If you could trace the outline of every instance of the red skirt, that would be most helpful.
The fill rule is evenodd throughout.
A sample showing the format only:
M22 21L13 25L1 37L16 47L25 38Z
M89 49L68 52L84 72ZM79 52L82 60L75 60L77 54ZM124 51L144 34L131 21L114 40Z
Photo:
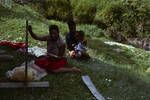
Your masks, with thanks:
M67 65L67 60L64 58L56 60L52 60L47 57L43 57L41 58L37 58L39 59L35 60L35 64L44 69L48 71L52 71L65 67L66 63Z

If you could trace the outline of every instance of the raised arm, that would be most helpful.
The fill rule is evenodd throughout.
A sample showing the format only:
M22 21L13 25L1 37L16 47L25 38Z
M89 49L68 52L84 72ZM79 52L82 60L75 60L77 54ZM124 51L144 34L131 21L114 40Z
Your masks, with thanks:
M37 40L43 41L47 41L48 40L48 36L38 36L34 33L33 33L31 25L29 25L28 28L28 30L30 34L32 37L33 38Z

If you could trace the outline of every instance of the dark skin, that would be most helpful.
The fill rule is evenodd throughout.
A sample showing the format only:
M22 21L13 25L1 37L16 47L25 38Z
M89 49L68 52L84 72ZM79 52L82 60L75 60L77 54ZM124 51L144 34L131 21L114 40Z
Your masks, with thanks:
M49 41L50 37L53 41L57 41L57 40L59 37L59 32L57 30L53 29L54 30L49 30L49 35L43 36L37 36L32 30L32 28L30 24L28 27L28 30L30 34L35 40L44 41ZM65 44L59 47L59 51L58 55L55 55L48 52L47 55L49 57L52 59L60 59L64 56L65 50Z

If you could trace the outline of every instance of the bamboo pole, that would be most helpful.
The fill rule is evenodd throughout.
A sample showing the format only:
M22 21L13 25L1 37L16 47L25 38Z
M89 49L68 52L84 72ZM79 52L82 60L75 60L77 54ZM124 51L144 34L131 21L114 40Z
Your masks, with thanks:
M25 84L27 84L28 74L28 20L26 20L26 34L25 39L26 37L25 41L26 45L25 52Z

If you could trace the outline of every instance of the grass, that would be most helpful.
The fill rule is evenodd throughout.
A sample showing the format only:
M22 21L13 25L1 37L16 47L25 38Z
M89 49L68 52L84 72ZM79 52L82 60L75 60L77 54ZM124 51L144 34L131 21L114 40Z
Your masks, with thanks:
M19 99L26 100L60 100L95 100L95 99L83 83L80 76L87 74L90 76L93 82L100 93L108 100L150 100L150 83L150 74L145 72L148 67L149 67L150 63L149 61L150 57L150 53L140 49L134 48L136 49L131 50L124 47L116 46L111 46L104 43L105 41L109 41L111 40L106 38L102 35L102 30L93 25L77 25L78 30L85 30L88 41L88 45L89 49L88 51L92 59L85 61L79 61L73 60L68 58L69 63L82 69L82 74L68 73L53 74L51 73L42 80L48 80L50 83L50 87L46 89L39 89L31 88L26 90L24 89L0 89L0 100L21 100ZM48 21L42 18L39 14L32 10L29 6L24 6L17 5L11 10L9 10L4 8L0 8L0 21L2 24L0 27L0 36L1 34L0 40L24 41L25 20L28 19L30 20L30 24L32 24L34 32L42 35L48 33L48 24L56 24L60 27L61 35L64 36L64 33L68 31L66 23L61 22L52 20ZM0 49L6 50L8 54L12 55L16 58L8 63L4 62L5 63L0 63L0 81L7 81L5 77L5 72L19 65L24 62L23 55L10 48L1 46ZM37 42L30 37L30 46L37 45L41 47L45 47L45 43L41 42ZM115 49L121 49L121 52L116 52Z

